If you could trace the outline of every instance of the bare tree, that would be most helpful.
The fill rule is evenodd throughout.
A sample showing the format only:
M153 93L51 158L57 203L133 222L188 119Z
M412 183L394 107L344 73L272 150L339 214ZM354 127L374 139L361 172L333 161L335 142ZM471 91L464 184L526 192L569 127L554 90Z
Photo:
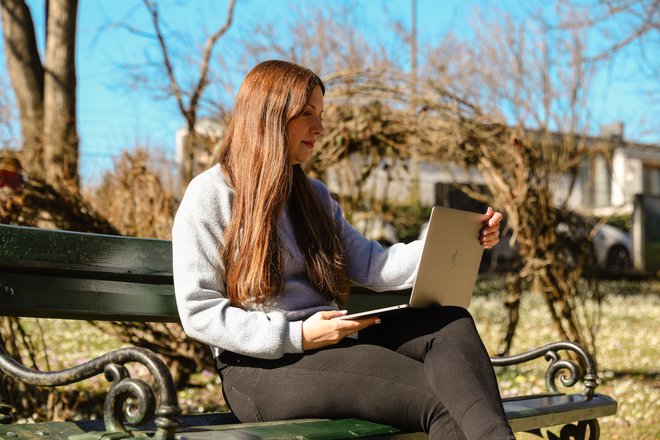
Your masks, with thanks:
M559 8L579 11L577 13L564 15L545 20L548 26L561 32L579 30L587 34L590 44L584 56L589 63L609 73L617 71L617 66L626 66L626 80L640 91L640 98L646 98L648 103L641 103L640 107L645 107L650 119L645 124L637 129L643 134L657 137L660 132L658 125L651 115L656 113L660 95L660 58L656 55L660 50L660 0L583 0L572 2L565 0L556 0Z
M207 36L198 60L186 62L186 71L193 62L197 64L197 73L192 80L184 81L182 72L176 73L175 64L177 60L173 54L172 43L163 29L163 22L158 5L155 1L143 0L143 3L151 18L154 34L150 36L142 30L136 29L125 23L119 23L123 27L135 34L152 38L156 41L162 58L157 68L157 77L162 79L161 84L149 85L153 90L158 92L165 90L168 96L176 101L178 111L185 120L187 132L184 142L182 156L180 186L182 193L194 175L195 152L194 148L198 141L197 125L199 121L200 106L209 82L213 52L220 38L227 33L231 26L234 18L235 0L229 0L227 16L224 23L217 28L213 33ZM133 73L133 79L144 77L144 71L138 67L137 73Z
M345 154L352 141L357 141L355 126L364 129L372 123L378 134L377 143L395 151L398 157L411 157L439 162L451 162L480 171L491 192L484 194L469 186L462 185L461 189L473 197L503 209L520 245L522 264L509 277L507 306L510 313L510 325L503 342L502 352L507 352L510 347L519 317L520 298L526 287L535 284L546 299L549 310L560 336L593 347L597 313L593 316L590 309L581 307L585 298L597 298L597 284L580 280L594 261L589 236L591 228L582 218L569 211L563 203L556 204L557 181L578 162L584 151L582 139L573 133L561 135L548 131L529 130L522 126L511 127L501 118L454 94L445 81L432 77L420 78L412 89L409 76L395 71L365 71L352 74L352 78L338 76L329 85L329 89L357 100L374 100L389 108L371 120L365 111L359 111L360 115L337 120L329 111L331 133L323 138L318 157L320 163L327 163ZM565 230L557 226L562 223L568 226Z
M395 67L357 69L326 75L331 103L350 102L349 110L329 105L326 117L328 127L313 168L320 173L328 163L355 159L354 153L362 148L367 158L387 158L381 151L389 151L393 157L425 159L437 162L453 162L465 167L479 170L491 191L484 195L475 187L462 185L461 189L473 197L503 209L520 247L522 263L509 277L507 306L511 320L500 351L507 352L511 345L518 320L521 295L531 285L544 295L559 336L593 347L598 320L598 307L590 308L585 301L598 297L597 282L588 275L593 262L588 223L568 209L568 201L581 159L599 145L588 145L584 133L588 131L589 116L587 103L590 68L584 57L583 33L577 30L555 36L548 28L516 23L511 17L504 17L499 26L481 24L477 30L477 40L470 48L454 38L429 55L416 80ZM368 167L357 167L363 174Z
M34 25L29 8L25 2L12 0L2 0L0 4L2 15L3 36L5 47L6 62L18 105L21 124L21 133L23 141L23 148L30 171L37 175L41 175L42 167L43 149L42 136L44 113L43 103L44 85L44 70L37 47Z
M287 23L258 22L243 39L242 44L245 48L242 59L245 69L267 58L280 58L296 62L324 76L354 70L395 64L389 49L376 39L366 37L368 22L361 21L359 4L355 2L344 4L333 4L293 6Z
M559 29L567 30L576 29L586 29L593 30L600 34L605 43L586 57L591 61L609 60L624 49L633 45L638 44L643 51L646 44L657 45L648 37L660 31L660 1L656 0L590 0L578 2L562 0L558 0L558 7L574 11L579 9L580 14L561 15L558 23L552 25ZM656 64L652 69L657 70L657 58L653 56L651 52L650 57L640 57L640 61ZM651 51L658 49L652 47Z
M8 86L5 82L4 78L0 78L0 150L7 150L15 148L16 139L12 127L12 123L14 116L12 109L12 104L7 92Z
M66 188L75 192L79 191L78 162L78 137L76 125L76 94L75 49L77 13L78 0L51 0L46 3L46 39L45 59L43 63L37 47L35 28L27 2L18 0L1 0L0 5L6 58L9 74L18 105L24 154L25 167L31 175L43 177L47 182L57 188Z
M509 224L519 245L522 263L518 271L508 277L508 295L509 325L501 351L506 353L511 346L519 316L519 304L524 288L532 286L544 296L559 335L595 349L595 332L597 328L599 295L593 269L594 262L590 241L591 229L583 218L571 212L568 204L580 165L586 155L598 151L601 146L586 136L590 127L589 89L594 67L586 58L585 31L576 28L565 32L557 32L540 22L532 20L519 22L504 14L499 22L490 15L488 21L480 21L475 28L476 40L460 48L461 57L454 63L457 41L439 51L427 68L450 75L453 92L468 96L479 105L480 113L491 115L501 125L511 125L512 129L497 128L491 133L495 142L486 142L482 128L465 119L460 130L471 135L448 149L450 156L467 165L471 164L480 170L492 193L486 197L466 188L473 197L486 199L505 210ZM595 309L587 305L588 299L596 299Z

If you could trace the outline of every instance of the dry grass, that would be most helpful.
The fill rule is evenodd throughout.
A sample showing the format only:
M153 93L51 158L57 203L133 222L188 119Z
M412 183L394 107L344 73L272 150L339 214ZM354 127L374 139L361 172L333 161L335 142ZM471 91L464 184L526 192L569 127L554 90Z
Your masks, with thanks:
M660 408L657 404L660 399L660 280L638 282L618 281L604 281L601 286L607 294L602 307L602 320L597 339L599 371L602 382L597 391L609 395L618 401L619 407L617 415L601 419L601 437L605 439L660 439ZM503 293L497 287L501 281L497 278L480 279L479 287L483 292L492 291L497 293L475 297L470 307L486 345L491 353L495 353L506 325L505 311L503 305ZM557 340L543 298L529 294L523 297L520 326L511 353L518 353ZM545 389L544 380L546 362L541 360L510 369L498 369L498 378L503 395L518 395L540 392ZM518 438L538 438L521 433Z

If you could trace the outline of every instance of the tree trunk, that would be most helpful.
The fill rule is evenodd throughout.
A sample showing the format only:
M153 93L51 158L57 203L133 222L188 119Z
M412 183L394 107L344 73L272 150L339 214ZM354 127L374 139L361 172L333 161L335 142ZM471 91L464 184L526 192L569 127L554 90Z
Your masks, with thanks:
M43 177L43 144L42 133L44 117L44 71L37 47L33 21L28 6L24 1L16 0L0 0L0 6L6 62L12 86L18 104L24 155L24 166L29 175Z
M189 117L187 120L187 125L188 133L184 140L181 165L181 171L180 194L182 195L193 177L194 169L194 162L196 138L196 117Z
M0 0L6 60L11 81L19 109L24 156L24 166L29 175L42 178L58 189L66 188L75 192L79 191L78 170L78 137L76 125L76 98L75 41L78 0L51 0L47 1L46 46L46 60L43 65L36 43L35 28L28 5L21 0Z
M75 47L76 23L78 0L49 0L47 14L46 70L44 84L44 165L47 181L56 188L66 188L75 192L79 192L78 165L78 137L76 125L76 92Z

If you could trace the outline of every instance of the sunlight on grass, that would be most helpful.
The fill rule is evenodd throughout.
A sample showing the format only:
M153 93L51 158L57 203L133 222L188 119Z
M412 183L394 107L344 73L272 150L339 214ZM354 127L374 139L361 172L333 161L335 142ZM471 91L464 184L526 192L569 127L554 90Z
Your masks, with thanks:
M609 395L619 402L618 415L601 419L601 437L605 439L660 439L660 408L657 403L660 399L660 280L639 282L617 281L605 281L600 284L606 296L602 306L602 319L597 338L598 356L598 368L602 383L596 391ZM503 305L505 297L501 278L492 279L488 278L479 281L478 294L473 300L469 309L475 318L479 330L490 353L495 354L506 327L506 310ZM510 354L517 354L559 339L548 316L545 303L540 296L528 293L521 299L521 320ZM537 393L545 390L544 376L547 363L542 359L516 367L497 370L499 383L503 396ZM517 438L524 439L539 438L521 433Z

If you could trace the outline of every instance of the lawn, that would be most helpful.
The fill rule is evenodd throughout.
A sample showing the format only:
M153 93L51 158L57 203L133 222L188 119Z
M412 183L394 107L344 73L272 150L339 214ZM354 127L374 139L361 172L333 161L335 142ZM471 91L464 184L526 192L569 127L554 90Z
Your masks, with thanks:
M660 439L660 357L660 281L602 281L601 287L607 295L602 307L603 316L597 339L599 370L602 382L597 391L613 396L619 403L618 415L601 419L602 439ZM36 345L49 347L46 351L51 369L71 366L120 346L119 342L85 322L74 321L25 319L24 323L33 333ZM506 324L502 278L498 276L484 276L478 280L477 293L470 307L486 345L491 353L495 353ZM533 294L525 294L521 304L521 323L512 347L512 355L557 340L542 298ZM193 377L191 386L179 391L179 401L185 412L190 413L224 409L219 382L214 372L203 371ZM544 391L544 376L547 363L543 359L514 368L497 369L502 394L506 396L534 393ZM85 399L108 387L101 375L73 387ZM72 398L76 403L62 406L54 415L77 417L90 417L82 401ZM520 439L538 438L525 434L518 434Z
M601 288L607 293L602 309L602 319L597 338L597 356L599 373L602 382L597 391L611 396L619 402L619 408L616 416L601 419L601 439L660 439L660 373L660 280L634 282L614 280L602 282ZM481 292L491 291L496 293L476 296L470 307L487 348L494 354L506 324L506 316L503 306L504 296L500 287L501 279L480 279L479 287ZM538 295L526 294L522 300L521 323L512 347L512 355L557 340L543 301ZM533 366L528 364L506 371L498 368L498 378L503 395L529 394L544 390L545 361L539 359ZM539 438L521 433L517 438L524 439Z

